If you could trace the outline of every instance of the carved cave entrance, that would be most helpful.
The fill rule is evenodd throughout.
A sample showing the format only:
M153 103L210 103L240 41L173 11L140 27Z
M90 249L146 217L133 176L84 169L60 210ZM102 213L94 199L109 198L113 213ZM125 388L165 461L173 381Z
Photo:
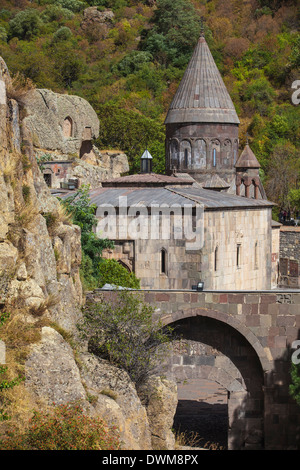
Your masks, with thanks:
M82 143L80 150L80 158L82 158L85 154L89 154L93 149L93 146L91 141L89 140L84 140Z
M173 426L176 433L186 433L186 436L197 435L198 441L192 445L201 447L206 444L214 448L220 448L232 450L247 449L263 449L264 445L263 438L264 432L263 427L264 405L263 382L264 375L261 364L255 351L248 341L235 329L223 322L204 316L197 316L192 318L182 319L172 324L175 328L176 339L173 343L173 352L168 365L169 371L176 380L178 387L178 404Z

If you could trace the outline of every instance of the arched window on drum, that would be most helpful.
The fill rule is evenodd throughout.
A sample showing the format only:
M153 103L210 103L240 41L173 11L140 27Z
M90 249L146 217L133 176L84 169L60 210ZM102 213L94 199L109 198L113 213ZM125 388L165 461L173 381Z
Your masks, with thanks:
M170 143L170 161L171 169L179 169L180 164L179 159L179 143L176 139L172 139Z
M212 167L215 168L219 167L220 157L220 142L217 140L213 140L212 143Z
M206 143L204 139L197 139L195 142L194 147L193 168L194 169L202 169L206 168L207 160L207 147Z
M230 168L232 165L233 158L232 157L233 152L232 149L232 142L228 139L227 138L224 142L222 152L223 153L222 158L222 164L223 168Z
M187 169L191 168L191 145L189 141L185 140L183 140L180 145L180 168L183 169Z

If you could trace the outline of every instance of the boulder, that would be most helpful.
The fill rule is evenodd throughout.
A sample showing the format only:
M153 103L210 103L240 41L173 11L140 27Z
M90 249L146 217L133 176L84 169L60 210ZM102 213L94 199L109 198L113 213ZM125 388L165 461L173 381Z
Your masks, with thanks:
M75 361L72 349L59 333L51 327L43 327L41 334L41 341L32 345L30 354L27 359L25 366L26 386L30 391L34 395L51 406L53 403L60 404L81 400L86 400L86 393L81 381L79 370Z
M139 391L142 401L146 408L148 418L152 435L152 448L155 450L174 450L175 444L175 436L172 430L178 399L177 398L177 386L175 382L169 379L155 376L149 378L146 384Z
M112 10L105 10L101 11L97 6L93 6L85 9L83 13L83 20L81 23L81 27L84 31L85 30L92 27L96 25L108 25L112 22L114 18L114 14Z
M126 372L117 368L106 361L87 353L81 356L84 366L82 370L82 377L89 393L97 398L94 407L95 412L107 420L108 424L115 424L120 431L120 436L123 443L123 448L127 450L151 450L151 434L146 411L139 398L135 388Z

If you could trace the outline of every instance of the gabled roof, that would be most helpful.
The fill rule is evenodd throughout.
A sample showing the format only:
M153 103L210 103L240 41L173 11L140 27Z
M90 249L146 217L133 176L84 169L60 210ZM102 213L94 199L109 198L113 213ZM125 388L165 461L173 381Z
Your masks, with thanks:
M261 167L255 155L247 142L244 148L235 165L236 168L253 168L257 169Z
M146 186L150 187L151 185L154 186L179 185L192 185L194 180L183 179L185 178L179 178L175 176L161 174L151 173L138 173L140 174L135 174L123 176L105 181L101 182L103 187L132 187L130 186L141 187Z
M204 37L202 35L199 40L172 102L164 124L195 122L218 123L230 123L239 124L239 120L232 101Z
M206 180L203 186L204 189L220 189L220 190L224 189L228 189L230 186L228 183L217 174L213 174L210 178Z

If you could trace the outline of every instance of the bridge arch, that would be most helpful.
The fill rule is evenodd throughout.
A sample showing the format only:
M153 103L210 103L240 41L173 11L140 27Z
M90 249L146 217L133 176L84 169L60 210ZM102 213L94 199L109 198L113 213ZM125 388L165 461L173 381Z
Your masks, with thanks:
M265 352L257 337L236 318L222 312L201 308L181 310L163 317L164 323L174 326L176 335L173 345L173 351L167 367L169 372L178 384L188 383L197 380L209 380L218 384L227 391L228 419L228 449L239 449L250 448L250 441L252 448L263 449L264 433L264 382L265 372L269 369L270 365Z
M235 330L241 334L250 344L256 353L261 364L262 370L266 373L272 370L273 366L273 361L269 358L265 349L255 334L250 329L240 322L238 318L222 312L212 309L202 308L196 307L198 308L191 308L170 313L163 313L161 317L162 321L165 325L171 324L180 320L199 316L211 318L219 321L231 326Z

